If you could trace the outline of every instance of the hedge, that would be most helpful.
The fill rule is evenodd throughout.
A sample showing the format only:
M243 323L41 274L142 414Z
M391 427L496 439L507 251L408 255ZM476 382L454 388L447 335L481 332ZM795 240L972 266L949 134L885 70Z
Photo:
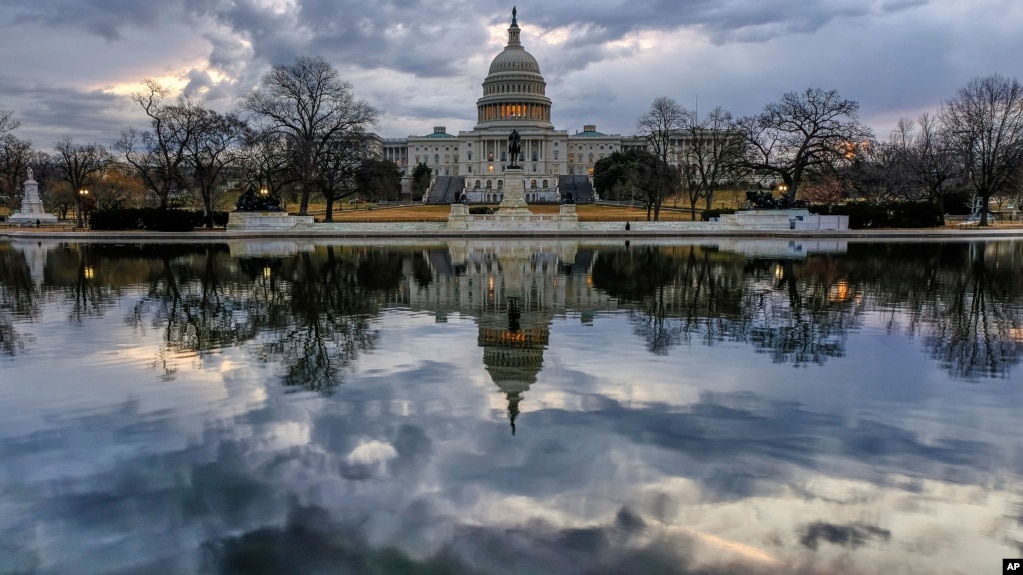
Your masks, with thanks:
M849 229L886 228L916 228L939 227L944 225L944 216L933 203L921 202L890 202L878 204L859 202L827 206L823 205L815 205L808 207L811 213L823 215L845 215L849 217Z
M196 210L185 210L149 208L137 209L99 210L90 213L89 224L92 229L99 230L132 230L167 231L190 231L205 224L202 211ZM214 225L220 227L227 226L228 212L214 212Z

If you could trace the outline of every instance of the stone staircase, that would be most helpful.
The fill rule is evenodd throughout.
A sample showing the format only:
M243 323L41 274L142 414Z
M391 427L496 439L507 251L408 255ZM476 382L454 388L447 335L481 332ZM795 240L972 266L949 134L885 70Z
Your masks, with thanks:
M428 193L426 201L427 204L449 204L457 202L460 194L464 188L465 176L438 176L435 180Z
M562 198L570 198L576 203L592 203L594 200L594 190L587 176L580 176L568 175L566 176L559 176L558 183Z

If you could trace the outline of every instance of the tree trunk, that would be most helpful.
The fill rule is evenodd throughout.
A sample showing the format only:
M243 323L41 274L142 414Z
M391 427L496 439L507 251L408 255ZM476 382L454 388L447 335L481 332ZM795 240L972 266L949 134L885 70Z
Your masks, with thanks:
M325 218L324 222L333 222L332 216L333 212L334 196L332 195L325 195L326 203ZM306 213L304 211L299 215L303 215Z
M208 229L214 229L214 222L212 200L212 194L209 192L203 192L203 202L205 214L204 213L205 227Z

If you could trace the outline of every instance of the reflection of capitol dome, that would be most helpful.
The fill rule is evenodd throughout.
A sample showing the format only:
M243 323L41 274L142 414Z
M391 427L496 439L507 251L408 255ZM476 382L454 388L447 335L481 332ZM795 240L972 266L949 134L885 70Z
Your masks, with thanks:
M478 345L484 349L483 362L494 383L507 395L509 418L513 435L515 434L515 420L519 413L518 405L524 394L537 379L537 375L543 367L543 353L549 342L549 320L537 314L527 312L523 318L518 307L517 298L509 298L506 314L489 316L481 321L479 328Z
M551 101L546 95L546 84L537 61L522 45L514 9L512 23L508 30L509 38L507 47L492 60L487 78L483 81L483 97L478 100L478 128L505 125L543 127L552 128L550 121Z

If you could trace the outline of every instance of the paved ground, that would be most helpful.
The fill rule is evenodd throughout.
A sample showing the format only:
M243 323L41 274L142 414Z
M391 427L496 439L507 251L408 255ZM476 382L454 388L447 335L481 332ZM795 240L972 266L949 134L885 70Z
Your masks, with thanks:
M538 237L618 238L623 239L650 238L669 239L675 237L755 237L776 238L782 237L801 238L871 239L917 239L940 238L946 239L1023 238L1023 225L1004 225L994 227L961 229L949 228L822 231L762 230L724 230L720 231L696 230L689 232L638 231L590 232L493 232L482 231L470 232L447 231L435 233L417 233L399 234L392 231L376 233L361 231L349 233L335 229L323 231L258 231L199 230L191 232L103 231L44 228L14 228L0 229L0 238L24 238L105 241L161 240L168 241L220 241L233 239L280 238L307 238L312 239L377 237L382 238L418 238L513 237L533 238Z

